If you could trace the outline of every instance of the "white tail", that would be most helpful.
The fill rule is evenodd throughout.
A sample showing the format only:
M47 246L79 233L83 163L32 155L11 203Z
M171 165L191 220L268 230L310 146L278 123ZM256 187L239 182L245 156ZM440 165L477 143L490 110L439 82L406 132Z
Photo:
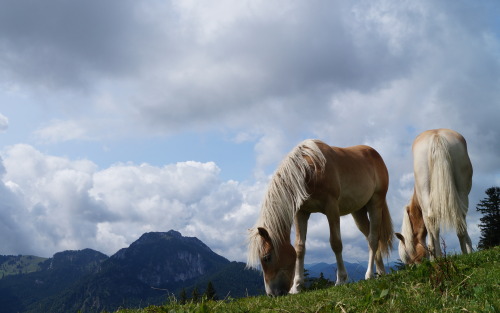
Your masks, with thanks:
M466 231L466 225L465 216L468 209L467 205L463 203L457 191L455 178L453 173L448 141L442 136L438 134L434 134L429 152L430 188L430 206L436 214L436 225L440 224L447 228L454 228L460 232Z

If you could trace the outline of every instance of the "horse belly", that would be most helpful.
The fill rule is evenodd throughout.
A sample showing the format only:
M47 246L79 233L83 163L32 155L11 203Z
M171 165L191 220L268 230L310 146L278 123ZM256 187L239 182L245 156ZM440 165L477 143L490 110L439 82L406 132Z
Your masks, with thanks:
M339 215L344 216L352 213L360 209L365 206L368 202L370 200L371 196L367 194L358 194L354 196L343 197L333 202L338 204ZM328 205L332 205L332 202L328 201L328 200L321 197L311 197L304 202L300 209L301 211L311 213L321 213L325 214Z
M318 199L311 197L304 202L300 209L302 211L310 213L325 213L325 201L322 199Z
M339 200L339 214L342 216L350 214L362 208L367 204L370 199L370 196L364 195L360 195L357 197L344 197Z

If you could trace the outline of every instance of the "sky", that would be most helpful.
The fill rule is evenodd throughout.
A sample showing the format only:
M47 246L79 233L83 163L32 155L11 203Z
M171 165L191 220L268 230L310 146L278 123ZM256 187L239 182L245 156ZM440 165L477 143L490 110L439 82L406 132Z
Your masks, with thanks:
M413 191L412 142L417 135L427 129L452 128L466 137L474 172L467 222L474 247L481 236L478 226L480 215L475 208L487 188L500 185L500 1L445 0L399 1L384 0L240 1L96 0L80 1L58 0L0 0L0 254L27 254L49 257L58 251L91 248L110 255L133 242L146 232L176 230L187 236L196 236L223 257L237 261L246 261L246 231L256 223L268 181L281 160L300 140L316 138L338 147L367 144L380 152L389 170L390 184L387 199L396 232L400 230L403 210ZM309 223L306 263L336 262L328 242L329 232L325 216L314 214ZM368 260L367 243L349 215L340 219L345 261L360 262ZM460 251L453 231L443 232L449 253ZM399 258L395 248L390 259Z

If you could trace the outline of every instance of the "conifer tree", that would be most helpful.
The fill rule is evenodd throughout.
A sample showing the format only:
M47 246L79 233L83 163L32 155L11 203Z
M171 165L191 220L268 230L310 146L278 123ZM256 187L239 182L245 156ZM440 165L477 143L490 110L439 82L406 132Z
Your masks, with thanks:
M185 288L183 288L181 292L179 297L180 297L179 301L181 305L182 305L186 304L187 300L187 297Z
M481 231L481 236L478 245L478 249L485 249L500 245L500 187L491 187L486 190L487 197L479 202L476 208L479 212L483 213L483 217L481 217L479 227Z
M207 288L204 295L205 295L208 300L218 300L215 289L211 281L209 281L207 287Z
M195 287L192 292L192 301L193 303L197 303L199 300L199 292L197 287Z

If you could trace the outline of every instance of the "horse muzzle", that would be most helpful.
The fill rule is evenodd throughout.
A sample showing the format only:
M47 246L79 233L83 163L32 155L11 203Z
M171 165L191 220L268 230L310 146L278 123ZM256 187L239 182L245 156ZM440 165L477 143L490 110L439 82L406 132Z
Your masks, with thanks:
M293 279L289 277L288 276L287 274L283 272L279 272L273 279L269 281L269 283L266 282L265 285L267 295L273 297L286 295L288 294L293 282Z

